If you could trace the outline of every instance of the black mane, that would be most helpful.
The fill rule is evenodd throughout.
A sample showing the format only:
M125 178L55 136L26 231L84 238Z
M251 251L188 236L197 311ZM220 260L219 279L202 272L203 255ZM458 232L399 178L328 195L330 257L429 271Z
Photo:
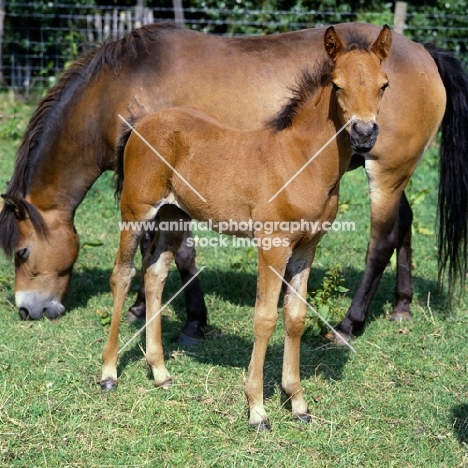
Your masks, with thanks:
M267 121L267 126L277 131L280 131L290 127L299 111L306 102L316 94L319 89L329 85L331 82L331 78L333 70L333 62L327 57L317 61L312 71L306 68L298 78L295 86L290 89L292 96L275 117ZM356 31L350 31L346 38L345 52L352 50L369 50L371 45L368 40L361 35Z

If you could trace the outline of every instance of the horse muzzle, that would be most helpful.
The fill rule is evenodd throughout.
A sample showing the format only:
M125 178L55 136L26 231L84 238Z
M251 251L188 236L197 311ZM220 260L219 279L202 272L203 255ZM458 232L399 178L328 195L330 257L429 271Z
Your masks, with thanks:
M370 151L375 144L380 130L378 124L374 121L355 120L351 125L349 134L352 148L356 153L366 153Z
M50 319L54 319L64 314L65 308L60 302L53 298L51 298L42 294L33 292L17 292L15 295L15 300L21 320L39 320L44 317Z

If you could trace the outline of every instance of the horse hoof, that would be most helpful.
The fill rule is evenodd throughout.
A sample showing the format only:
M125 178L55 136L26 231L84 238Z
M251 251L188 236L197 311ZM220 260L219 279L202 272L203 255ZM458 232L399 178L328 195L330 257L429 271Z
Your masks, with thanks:
M145 303L141 303L137 302L129 309L127 316L127 320L131 323L138 320L145 320L146 316L146 308Z
M303 413L301 414L296 414L295 416L303 423L310 423L312 418L311 419L311 415L307 413Z
M344 332L332 331L334 332L330 332L325 335L325 339L331 343L342 346L346 346L346 344L352 340L352 335L343 333Z
M264 421L260 422L262 423L257 424L253 424L250 426L258 432L264 432L271 431L271 426L268 420Z
M126 317L127 322L131 324L132 323L136 323L134 322L145 320L145 316L141 317L139 316L134 314L131 310L129 310Z
M197 338L181 333L177 339L176 338L175 343L181 346L185 346L189 347L197 345L203 342L205 337Z
M412 320L412 313L408 311L396 311L391 314L390 319L392 321L398 322L399 321L407 321Z
M100 383L101 390L105 392L108 392L116 388L117 386L117 380L116 380L112 378L109 378L102 380Z

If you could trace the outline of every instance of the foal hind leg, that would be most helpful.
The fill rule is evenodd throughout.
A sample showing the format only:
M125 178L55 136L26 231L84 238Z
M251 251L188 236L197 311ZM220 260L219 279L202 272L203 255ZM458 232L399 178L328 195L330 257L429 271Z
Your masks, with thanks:
M145 276L147 308L146 351L146 359L151 369L156 387L168 388L172 382L164 363L164 359L162 343L161 318L161 304L163 290L168 274L170 265L184 238L184 232L176 231L167 232L162 231L160 235L158 244L155 249L147 265ZM180 210L170 205L161 208L161 218L170 220L175 218L175 214L180 215Z
M113 312L110 330L107 341L102 354L103 363L101 383L101 389L107 391L117 386L118 337L122 311L126 295L130 287L131 280L135 273L133 262L139 239L142 234L136 231L122 231L120 237L120 244L110 282L111 289L113 297Z
M393 312L390 319L395 321L402 320L407 320L412 318L412 314L410 310L410 305L412 298L411 257L412 253L411 246L411 241L412 235L411 230L413 215L411 208L404 192L403 193L400 202L399 213L397 255L397 274L395 294L395 303Z
M288 263L286 276L290 278L289 284L286 288L284 296L283 313L283 318L285 326L285 338L283 362L282 387L291 404L292 413L304 422L310 422L310 416L307 404L303 397L303 391L300 382L300 343L303 331L306 315L306 306L305 302L307 291L307 282L315 249L300 249L304 252L295 251Z

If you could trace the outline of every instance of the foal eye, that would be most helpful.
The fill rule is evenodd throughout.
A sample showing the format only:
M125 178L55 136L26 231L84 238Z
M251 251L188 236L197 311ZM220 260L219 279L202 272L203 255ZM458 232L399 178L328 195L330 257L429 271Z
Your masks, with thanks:
M21 259L22 260L27 260L27 257L28 259L30 253L30 249L28 248L24 248L17 250L15 254L17 258Z
M389 83L388 82L386 83L381 87L381 91L383 92L389 87Z

